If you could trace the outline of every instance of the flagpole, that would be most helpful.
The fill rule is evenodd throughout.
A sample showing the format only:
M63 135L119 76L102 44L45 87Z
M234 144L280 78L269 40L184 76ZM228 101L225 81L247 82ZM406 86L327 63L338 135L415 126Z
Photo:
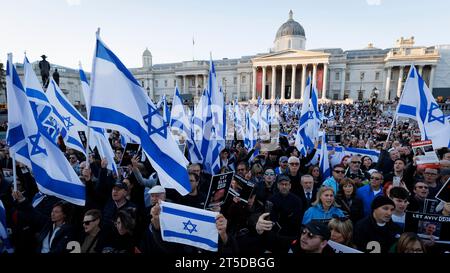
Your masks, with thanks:
M403 90L400 97L398 102L396 111L394 115L393 120L390 127L387 138L384 145L385 147L387 144L387 143L389 140L393 127L396 120L397 114L399 109L400 103L402 100L404 94ZM389 92L389 90L385 91L388 92ZM412 65L411 66L412 68Z
M13 187L14 191L17 191L17 183L16 166L15 153L16 152L12 153L12 157L13 171Z

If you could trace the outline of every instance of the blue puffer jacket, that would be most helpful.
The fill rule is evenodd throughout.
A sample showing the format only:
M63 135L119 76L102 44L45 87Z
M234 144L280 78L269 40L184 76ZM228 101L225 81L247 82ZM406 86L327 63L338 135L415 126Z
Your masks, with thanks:
M322 204L318 204L314 206L309 208L305 213L303 219L302 224L306 224L313 220L327 220L332 219L333 215L337 215L339 217L344 217L344 214L342 210L334 206L331 207L328 211L324 211Z

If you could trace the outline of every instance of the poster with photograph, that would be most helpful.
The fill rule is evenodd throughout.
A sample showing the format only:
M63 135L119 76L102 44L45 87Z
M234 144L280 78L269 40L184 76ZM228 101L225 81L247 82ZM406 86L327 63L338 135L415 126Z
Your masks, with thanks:
M127 143L124 151L122 157L121 161L119 165L121 167L126 167L129 165L131 165L131 159L136 155L137 155L140 149L140 145L135 143Z
M449 184L450 179L450 177L442 187L438 193L437 192L436 199L438 199L439 200L447 203L450 202L450 182Z
M212 176L207 198L205 204L205 209L210 209L214 207L221 206L225 202L231 182L233 176L233 172L228 172L230 173L220 174Z
M425 240L433 241L437 243L450 244L450 217L441 215L433 214L419 213L407 211L405 221L405 232L414 232L420 237Z
M81 141L84 148L86 149L87 145L87 141L86 132L84 131L78 131L79 137Z
M439 159L433 147L432 142L431 140L424 140L426 141L412 142L411 144L413 152L413 154L416 158L416 164L424 167L425 168L439 168Z
M248 201L254 189L255 184L251 182L240 176L236 174L234 174L228 193L230 195L238 198L242 201L246 203L248 203Z

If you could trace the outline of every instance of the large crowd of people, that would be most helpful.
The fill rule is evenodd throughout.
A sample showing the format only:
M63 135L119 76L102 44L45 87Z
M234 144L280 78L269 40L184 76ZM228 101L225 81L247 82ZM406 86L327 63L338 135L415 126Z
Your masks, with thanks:
M254 184L254 189L247 203L230 195L222 205L212 208L220 214L215 221L219 236L219 253L229 254L294 253L334 253L330 241L364 252L372 252L374 240L382 253L439 253L447 251L446 245L440 244L436 226L428 225L422 234L405 230L405 211L422 212L445 216L450 216L450 203L437 201L435 195L450 177L450 149L438 149L439 168L424 168L418 166L410 144L420 139L420 131L415 122L398 121L390 132L395 105L366 102L352 104L321 104L322 113L329 119L321 125L328 136L334 136L328 144L349 148L374 149L380 152L378 160L356 154L344 157L338 164L331 164L331 177L322 177L317 163L312 160L318 151L318 143L304 157L295 146L293 139L298 127L298 117L292 109L294 104L280 109L281 131L278 150L254 152L262 146L260 142L250 149L245 149L242 141L227 141L228 145L220 154L222 173L232 171ZM70 253L69 242L78 241L81 253L196 253L205 251L196 247L163 241L160 230L161 200L204 209L212 176L203 171L201 164L192 163L187 167L192 191L183 197L173 189L166 189L160 185L157 175L148 160L143 162L136 157L132 157L130 166L121 169L118 176L106 168L108 164L106 159L98 160L93 153L86 159L74 150L61 147L86 188L86 203L84 207L72 205L54 196L41 194L30 170L19 162L17 166L17 190L14 191L11 174L12 162L7 146L3 141L0 153L0 198L4 205L10 243L16 253ZM124 151L118 131L112 131L109 139L118 163ZM441 233L450 226L444 224L439 227Z

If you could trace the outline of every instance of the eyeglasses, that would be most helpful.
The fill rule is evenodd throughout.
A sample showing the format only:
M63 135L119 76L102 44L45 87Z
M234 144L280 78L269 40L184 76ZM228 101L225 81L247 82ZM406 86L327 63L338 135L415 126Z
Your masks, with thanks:
M302 235L306 235L308 238L312 239L316 237L316 235L315 235L311 232L306 229L303 229L302 234Z
M349 218L348 216L339 216L335 214L333 214L332 217L334 219L336 219L342 222L344 222L350 219Z
M416 188L421 189L427 189L430 187L426 186L416 186Z
M267 173L266 171L265 175L270 176L275 176L275 173L269 173L271 172Z
M298 166L301 164L297 163L289 163L289 165L294 166Z
M346 172L343 170L334 170L334 172L343 174Z
M361 161L351 161L352 164L361 164Z
M88 225L92 222L97 220L98 218L94 219L85 221L83 221L83 225Z

